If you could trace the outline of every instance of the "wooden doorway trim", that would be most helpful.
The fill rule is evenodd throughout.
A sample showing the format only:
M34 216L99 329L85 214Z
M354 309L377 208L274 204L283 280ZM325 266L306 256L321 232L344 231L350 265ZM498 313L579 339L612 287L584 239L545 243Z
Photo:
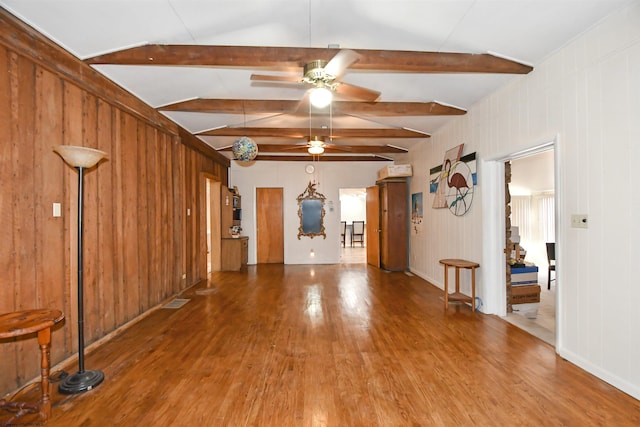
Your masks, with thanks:
M367 258L367 263L376 267L380 268L380 258L380 211L379 188L377 185L366 188L366 228L367 244L366 248Z
M215 176L207 173L200 173L200 190L199 192L200 204L202 212L196 213L192 208L188 215L192 217L197 214L199 242L197 249L201 255L200 258L200 279L206 279L208 272L208 251L210 251L211 259L211 271L219 271L221 268L221 242L220 191L222 184ZM209 218L211 230L211 235L207 237L207 214ZM209 204L207 207L207 186L209 186L210 196Z
M256 240L257 256L256 260L258 264L269 263L284 264L284 227L283 204L283 188L279 187L277 188L256 188Z

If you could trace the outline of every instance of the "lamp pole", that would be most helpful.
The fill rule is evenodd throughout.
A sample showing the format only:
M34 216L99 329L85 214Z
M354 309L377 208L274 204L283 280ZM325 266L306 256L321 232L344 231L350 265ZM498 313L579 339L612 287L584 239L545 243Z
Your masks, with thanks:
M78 200L77 223L77 289L78 327L78 355L79 371L66 377L59 385L59 392L63 394L76 394L88 391L100 384L104 379L104 373L98 370L92 370L86 371L84 365L84 340L83 279L83 206L84 192L83 185L85 169L95 166L98 162L106 157L106 152L85 147L64 145L53 148L63 159L67 163L78 171Z

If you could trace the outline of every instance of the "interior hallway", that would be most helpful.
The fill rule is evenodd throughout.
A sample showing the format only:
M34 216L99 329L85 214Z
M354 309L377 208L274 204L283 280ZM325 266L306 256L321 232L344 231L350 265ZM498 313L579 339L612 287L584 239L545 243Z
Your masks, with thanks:
M352 247L347 246L347 247L341 249L340 263L351 264L356 263L366 263L366 247L363 248L358 246Z

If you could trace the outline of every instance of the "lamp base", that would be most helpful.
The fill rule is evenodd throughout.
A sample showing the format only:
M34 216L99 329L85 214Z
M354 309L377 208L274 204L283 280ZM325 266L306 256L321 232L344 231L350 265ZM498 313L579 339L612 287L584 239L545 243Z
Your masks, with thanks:
M61 394L76 394L88 391L99 385L104 379L104 373L98 370L89 370L91 371L77 372L68 376L60 384L58 388Z

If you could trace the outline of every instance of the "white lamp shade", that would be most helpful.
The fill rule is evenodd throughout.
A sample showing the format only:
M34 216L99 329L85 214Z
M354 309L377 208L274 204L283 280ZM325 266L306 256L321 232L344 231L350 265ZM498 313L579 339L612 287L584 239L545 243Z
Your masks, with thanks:
M312 105L318 108L323 108L327 106L331 103L332 99L332 94L330 90L325 87L318 87L310 90L310 101Z
M320 146L311 146L313 147L309 147L308 150L309 154L316 155L318 155L324 153L324 148Z
M61 156L66 163L73 167L91 168L97 164L101 160L107 157L107 153L103 151L87 147L66 145L53 146L53 150Z
M314 155L318 155L324 153L325 149L325 144L323 139L319 139L317 136L308 141L308 153Z

